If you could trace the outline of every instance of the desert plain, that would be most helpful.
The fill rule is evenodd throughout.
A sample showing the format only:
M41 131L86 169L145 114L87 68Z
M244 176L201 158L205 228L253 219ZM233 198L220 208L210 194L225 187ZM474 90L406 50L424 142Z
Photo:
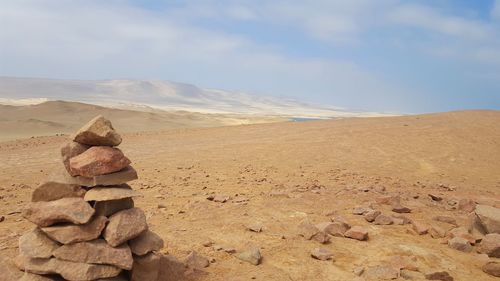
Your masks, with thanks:
M164 253L169 253L182 261L192 250L210 260L209 267L189 271L179 280L340 280L379 280L370 276L371 268L402 266L410 269L414 280L425 280L425 274L445 271L456 280L499 280L481 270L486 261L499 261L477 253L477 245L469 252L460 251L448 246L442 237L416 233L412 224L375 225L352 211L358 207L371 207L390 217L397 215L388 204L381 203L383 198L399 197L402 205L412 210L404 215L412 221L445 230L467 225L469 213L457 207L461 200L500 208L500 111L459 111L444 113L393 117L353 118L304 122L286 122L277 119L272 123L213 127L209 128L178 128L129 131L125 122L109 117L123 137L121 148L131 160L139 175L139 179L129 184L144 195L136 200L136 206L145 210L149 227L165 240ZM60 147L69 139L67 134L33 137L21 134L21 138L13 139L12 135L0 142L0 226L0 252L3 257L16 257L19 236L34 226L22 218L20 211L29 200L31 191L60 167ZM336 216L342 216L353 226L360 226L368 230L368 241L331 236L329 243L322 244L314 239L309 240L300 235L299 225L306 220L314 224L329 222ZM258 247L262 255L261 264L254 265L236 258L237 254L251 247ZM334 258L321 261L310 256L315 247L330 250ZM436 215L456 219L456 225L435 220ZM206 199L216 194L228 199L224 202L217 202ZM73 123L83 125L91 116L82 116ZM257 225L261 232L251 231ZM406 280L402 275L396 280Z

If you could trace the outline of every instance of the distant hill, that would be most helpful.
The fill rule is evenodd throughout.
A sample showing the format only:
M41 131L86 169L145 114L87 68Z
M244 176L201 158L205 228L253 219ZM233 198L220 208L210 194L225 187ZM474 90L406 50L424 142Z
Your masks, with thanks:
M113 107L138 109L147 111L151 108L170 110L183 110L210 113L237 113L302 117L339 117L362 116L379 116L379 113L359 112L351 112L337 108L331 108L312 105L292 100L269 97L254 96L239 92L210 89L202 89L193 85L163 81L123 80L95 80L91 81L79 80L63 80L31 78L0 77L0 103L13 103L20 99L35 101L44 100L62 100L83 102Z
M18 106L0 105L0 141L22 138L27 138L33 136L50 135L73 132L95 116L101 114L112 120L114 125L119 132L155 131L176 128L207 127L287 121L287 118L237 114L213 114L182 111L171 111L151 110L150 112L112 108L76 102L56 101L49 101L38 104Z

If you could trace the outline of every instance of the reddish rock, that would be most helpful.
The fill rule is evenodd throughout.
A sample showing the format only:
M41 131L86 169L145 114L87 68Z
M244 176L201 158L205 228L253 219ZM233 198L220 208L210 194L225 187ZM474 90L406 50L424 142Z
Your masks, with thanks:
M105 201L99 201L95 202L94 207L95 211L95 215L104 216L108 217L109 216L114 214L119 211L132 208L134 207L134 202L132 198L126 198L122 199Z
M185 265L181 262L177 260L174 256L170 255L165 255L160 257L160 268L159 277L157 281L177 281L185 279L184 272L185 274L186 269Z
M80 143L71 141L71 142L66 143L61 149L61 154L64 166L65 166L66 170L70 175L74 176L71 171L70 169L69 160L73 157L77 156L82 153L86 151L90 146L81 144Z
M365 220L369 222L373 222L376 218L377 217L382 214L381 213L381 212L377 210L373 210L369 212L367 212L364 216Z
M373 222L376 225L389 225L393 224L393 219L390 217L382 214L378 216L377 216Z
M500 263L498 262L487 262L482 268L483 272L496 277L500 277Z
M100 236L102 231L106 224L107 218L103 216L97 216L90 221L86 224L78 225L69 224L63 225L59 225L41 228L41 230L47 234L50 238L63 244L68 244L73 243L93 240Z
M443 198L440 196L433 194L428 194L428 195L433 201L437 201L438 202L442 201Z
M345 232L346 232L350 227L344 223L336 221L334 222L326 222L318 224L316 226L319 230L324 232L330 235L338 237L343 237Z
M208 267L210 263L208 259L207 258L200 255L195 251L191 251L186 258L185 264L189 267L195 269L202 269Z
M147 230L147 226L146 219L145 215L143 211L137 208L133 208L131 209L123 210L113 215L109 218L109 223L104 231L103 235L105 239L111 246L115 247L119 245L140 235L142 232Z
M138 178L136 170L132 166L128 166L123 169L117 172L111 173L112 174L101 175L89 178L80 176L73 177L65 171L60 170L50 176L51 180L65 183L70 184L74 184L87 187L117 185L132 181Z
M358 240L363 241L368 239L368 231L364 228L360 226L354 226L348 230L344 235L345 237Z
M128 245L124 244L117 247L112 247L105 242L107 241L100 239L87 242L81 242L72 244L64 245L54 251L54 256L61 260L83 263L96 264L106 264L113 265L122 269L128 270L132 269L133 260L132 258L132 254Z
M330 250L322 248L316 248L311 251L311 256L316 259L326 261L324 260L329 260L333 258L333 254Z
M418 221L412 221L412 227L415 232L420 235L423 235L428 233L429 227L428 225L422 222Z
M312 239L313 236L317 234L317 233L321 231L314 225L307 220L303 220L299 225L297 229L298 230L298 234L308 240Z
M448 245L450 248L458 250L464 252L470 252L472 251L472 247L468 240L465 239L460 237L454 237L448 241Z
M454 281L454 277L450 276L448 272L444 271L439 271L441 272L432 272L425 275L426 279L429 280L435 280L450 281Z
M72 136L72 139L76 142L86 145L97 146L117 146L121 143L122 139L120 135L115 131L110 121L103 117L104 116L99 115L90 121Z
M395 204L397 205L393 205L392 210L393 212L400 213L410 213L411 211L411 209L407 207L403 206L399 204Z
M78 185L71 184L67 184L50 181L41 184L33 191L31 202L48 201L52 201L64 198L74 197L78 197L82 198L85 194L86 191Z
M52 257L53 253L60 245L56 242L52 240L43 232L39 228L35 228L21 236L19 240L19 250L20 254L27 257L38 258L48 258Z
M475 211L475 213L477 216L481 225L486 232L487 233L500 233L500 209L491 206L485 205L477 205Z
M68 222L76 224L84 224L89 221L94 213L94 209L86 202L81 198L64 198L53 201L45 202L30 202L23 211L23 217L39 226L44 227L60 222Z
M149 230L146 230L137 237L129 241L129 245L132 252L136 255L141 255L141 256L153 251L158 251L163 248L164 242L162 238L155 233Z
M460 210L469 213L474 211L476 207L476 204L473 200L469 199L460 199L458 203L458 210Z
M105 146L95 146L90 148L83 153L70 159L70 167L72 174L90 178L95 176L108 174L119 171L128 166L131 162L119 149Z
M150 253L144 256L135 256L133 267L131 273L131 281L157 281L162 276L159 276L160 268L160 264L161 256L155 253Z
M479 245L478 250L479 253L484 253L488 255L490 257L500 258L500 234L494 233L490 234L488 234L484 236L484 237Z

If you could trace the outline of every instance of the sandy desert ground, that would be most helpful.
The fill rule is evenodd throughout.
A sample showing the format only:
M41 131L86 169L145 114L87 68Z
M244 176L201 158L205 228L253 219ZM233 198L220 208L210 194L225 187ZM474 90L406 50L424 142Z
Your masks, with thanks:
M437 214L455 218L460 226L466 224L467 214L454 208L458 200L468 198L500 208L500 111L467 111L415 116L347 119L296 123L292 122L210 128L175 129L163 131L123 134L124 142L120 147L131 160L139 173L139 179L130 185L144 194L136 204L146 210L149 225L166 241L165 251L182 259L192 250L214 260L204 273L195 275L196 280L357 280L353 270L358 267L384 265L402 256L415 257L413 263L420 272L446 271L457 280L499 280L480 271L485 258L474 252L466 253L455 250L428 235L416 235L409 225L375 225L351 213L354 207L368 205L386 195L401 195L403 205L413 209L408 218L449 229L452 225L432 220ZM19 235L33 226L21 218L19 211L29 200L30 192L60 166L59 147L67 140L67 136L53 136L0 142L0 215L6 218L0 225L0 252L2 256L16 256ZM318 223L329 221L334 214L344 216L354 225L365 226L369 232L368 242L332 236L331 243L323 245L297 235L297 226L305 219ZM256 266L240 261L232 254L202 245L207 241L240 251L250 246L259 246L264 259ZM335 261L319 261L310 257L310 250L322 246L334 252ZM228 202L220 203L206 200L213 193L232 197ZM263 231L259 233L248 231L247 226L262 223ZM388 205L376 205L384 214L393 215ZM441 201L433 201L427 194L443 197Z

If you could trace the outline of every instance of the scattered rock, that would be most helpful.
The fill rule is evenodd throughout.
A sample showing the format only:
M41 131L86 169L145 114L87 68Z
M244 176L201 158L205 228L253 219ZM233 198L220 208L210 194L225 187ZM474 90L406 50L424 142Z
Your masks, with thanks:
M363 275L365 277L369 280L388 280L397 279L399 276L399 270L396 269L390 266L386 266L384 265L382 266L378 266L368 267L365 271Z
M403 279L408 280L424 280L425 278L423 274L417 271L403 269L400 271L400 275Z
M354 226L347 231L346 231L344 235L345 237L358 240L363 241L368 239L368 231L364 228L360 226Z
M369 222L373 222L377 216L381 215L381 212L377 210L373 210L368 212L364 215L365 220Z
M491 233L493 234L488 234L484 236L484 237L479 245L478 250L479 253L484 253L488 255L490 257L500 258L500 234L496 233Z
M299 235L304 237L305 239L310 240L311 240L313 236L317 234L317 233L321 231L315 226L307 220L305 220L301 222L298 227L298 231Z
M476 204L473 200L469 199L460 199L458 203L458 210L460 210L469 213L474 211L476 207Z
M500 277L500 263L498 262L489 262L482 266L483 273L484 272L495 277Z
M72 136L72 139L76 142L86 145L97 146L118 146L122 141L121 137L114 129L110 121L103 117L104 116L99 115L90 121Z
M161 256L153 252L143 256L135 256L133 266L131 273L131 281L154 281L158 280L160 271L161 260Z
M377 216L373 222L376 225L389 225L393 224L393 219L390 217L382 214L378 216Z
M235 256L241 260L252 264L255 265L259 265L261 261L262 257L259 249L254 247L242 252Z
M94 209L86 202L81 198L64 198L53 201L45 202L30 202L23 211L23 217L41 227L46 227L58 222L70 222L76 224L84 224L89 221L94 213Z
M457 237L459 237L467 240L470 244L474 245L476 242L476 238L468 232L468 230L464 227L458 227L453 229L448 232L448 236L452 238Z
M38 258L48 258L52 257L53 253L60 245L56 242L52 240L43 232L39 228L35 228L21 236L19 240L19 248L20 254L27 257Z
M132 254L128 245L124 244L117 247L112 247L106 243L106 241L102 239L98 239L91 241L64 245L54 251L54 256L61 260L83 263L98 264L107 264L116 266L122 269L128 270L132 269L133 260L132 258Z
M472 251L472 247L468 240L465 239L461 237L454 237L448 241L448 246L451 248L464 252L470 252Z
M200 255L195 251L191 251L186 258L185 263L188 267L195 269L202 269L208 267L210 264L209 260L207 258Z
M62 146L61 149L61 154L64 166L65 166L66 170L69 174L73 176L69 165L69 161L71 158L76 156L86 151L90 146L78 143L78 142L71 141Z
M88 241L95 239L101 235L101 233L105 226L107 221L107 218L103 216L97 216L87 224L79 225L68 224L66 225L59 225L41 228L41 230L47 234L50 238L59 242L59 243L66 244Z
M333 221L335 222L326 222L317 224L316 226L319 230L324 232L330 235L338 237L344 237L345 232L350 228L350 226L338 221Z
M82 197L85 195L86 191L78 185L61 183L51 181L40 184L33 192L31 202L48 201L52 201L64 198L73 197Z
M429 197L434 201L438 202L442 201L443 198L437 195L433 194L428 194Z
M406 216L402 214L394 214L391 216L395 219L397 219L401 220L401 224L405 225L407 224L411 224L412 222L412 220ZM396 225L396 222L395 223Z
M86 192L84 199L86 201L106 201L123 199L141 196L141 194L134 190L127 184L121 184L123 185L115 186L99 187L95 187Z
M108 174L119 171L128 166L131 162L119 149L105 146L93 146L81 154L70 159L70 167L72 174L90 178L95 176Z
M479 222L487 233L500 233L500 209L491 206L485 205L477 205L475 211L475 213L479 219Z
M231 199L230 196L224 195L211 195L207 197L208 200L221 203L224 203Z
M111 246L116 247L122 243L132 239L140 235L143 231L147 230L147 226L146 219L145 215L143 211L137 208L130 208L132 209L123 210L116 213L109 218L109 222L103 234L104 238Z
M311 251L311 256L316 259L321 260L329 260L333 258L333 254L330 250L322 248L316 248Z
M434 272L426 274L425 276L427 280L437 280L448 281L452 281L455 279L451 276L450 276L448 272L444 271L439 271L441 272Z
M412 221L412 225L413 229L418 235L422 235L427 234L429 229L428 225L422 222L418 221Z
M94 207L95 211L95 215L102 216L109 216L119 211L132 208L134 207L134 202L132 198L123 198L123 199L104 201L99 201L95 202Z
M247 227L248 230L253 232L257 232L258 233L262 231L263 227L263 225L259 223L255 224L253 224Z
M373 211L373 209L366 207L355 207L352 212L353 214L358 215L364 215L369 212L372 211Z
M162 238L158 235L150 230L146 230L137 237L129 241L128 243L133 254L138 255L144 255L150 252L159 250L164 247L164 242Z
M455 218L447 216L440 215L438 216L433 217L433 220L450 224L456 226L458 225Z
M319 242L323 244L325 244L329 242L330 240L330 236L323 231L319 231L319 232L314 235L313 234L312 240L318 241Z
M446 231L442 228L438 226L434 225L429 228L428 232L431 236L432 238L436 239L440 238L444 238L446 235Z
M392 210L393 212L400 213L410 213L411 211L411 209L407 207L403 206L399 204L395 204L397 205L393 205Z

